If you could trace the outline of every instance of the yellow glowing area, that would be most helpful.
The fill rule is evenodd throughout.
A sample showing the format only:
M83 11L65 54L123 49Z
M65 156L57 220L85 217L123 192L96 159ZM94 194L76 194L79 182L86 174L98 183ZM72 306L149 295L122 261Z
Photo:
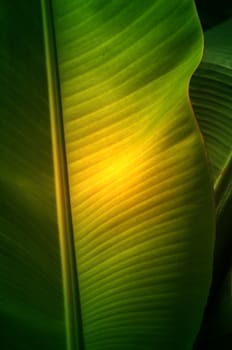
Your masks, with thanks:
M133 179L131 177L134 169L136 165L138 156L136 158L136 153L131 151L126 150L124 155L123 153L117 154L109 155L109 159L105 160L103 164L101 164L102 168L94 176L95 180L95 184L106 187L114 185L115 192L123 190L126 190L128 186L129 186Z
M110 158L108 164L106 163L105 167L101 174L99 174L99 178L100 176L103 184L108 184L120 181L120 182L127 179L127 181L129 176L128 172L129 172L134 161L132 155L128 154L126 155L113 156L111 159Z
M74 196L78 194L79 198L81 198L81 203L85 204L86 199L90 205L97 202L102 205L103 203L114 202L114 204L122 205L121 200L128 200L130 198L141 181L142 176L141 167L146 157L142 152L141 147L132 146L124 147L124 144L120 150L117 146L117 150L105 150L103 155L101 151L95 153L95 164L86 168L75 177L76 186L74 188Z

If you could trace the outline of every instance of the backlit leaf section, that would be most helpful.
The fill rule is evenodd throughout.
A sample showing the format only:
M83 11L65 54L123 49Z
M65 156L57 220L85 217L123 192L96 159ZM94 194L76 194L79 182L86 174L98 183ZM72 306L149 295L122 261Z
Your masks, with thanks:
M200 60L202 52L202 36L193 1L107 1L53 1L53 5L67 155L78 274L85 346L87 350L142 349L190 349L199 327L208 292L211 276L213 237L213 224L212 194L203 146L189 103L188 90L189 79Z

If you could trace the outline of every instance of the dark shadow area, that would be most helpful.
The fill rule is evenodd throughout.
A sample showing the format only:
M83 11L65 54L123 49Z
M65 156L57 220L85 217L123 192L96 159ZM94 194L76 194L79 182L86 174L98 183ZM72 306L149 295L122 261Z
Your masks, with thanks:
M232 1L230 0L216 0L218 1L212 0L195 0L195 1L201 22L204 31L222 22L231 17L232 17Z

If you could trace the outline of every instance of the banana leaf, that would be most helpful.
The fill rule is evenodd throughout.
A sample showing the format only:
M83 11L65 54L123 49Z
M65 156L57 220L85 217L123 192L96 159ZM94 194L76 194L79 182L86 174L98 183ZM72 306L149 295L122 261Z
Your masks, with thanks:
M108 350L191 349L200 325L211 281L214 239L214 222L213 193L204 146L190 103L188 92L190 78L202 57L202 33L193 0L174 1L170 4L163 0L151 1L60 1L48 1L34 2L28 7L27 1L12 5L5 1L1 2L2 14L0 25L2 36L0 70L3 101L1 105L1 179L0 274L1 278L0 311L4 336L3 349L66 349Z
M0 310L1 330L0 345L1 349L65 349L65 337L60 252L57 226L52 154L48 103L41 13L39 2L32 2L28 8L28 1L22 1L12 4L6 1L1 1L0 8L0 32L1 38L0 71L1 93L0 116L0 227Z
M190 94L194 109L207 146L213 179L216 204L217 223L215 251L214 258L214 270L210 296L200 336L203 348L206 348L206 341L210 348L215 349L224 344L222 349L230 349L232 338L231 287L231 278L230 270L232 265L231 256L232 243L231 226L232 198L232 57L232 43L231 39L232 33L232 19L231 19L213 28L205 33L205 50L202 62L193 76L191 83Z

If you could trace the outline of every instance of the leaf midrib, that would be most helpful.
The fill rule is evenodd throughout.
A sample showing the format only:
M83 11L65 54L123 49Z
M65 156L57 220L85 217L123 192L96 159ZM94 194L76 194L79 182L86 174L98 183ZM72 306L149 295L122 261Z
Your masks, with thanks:
M84 345L82 323L81 306L76 258L71 211L66 153L62 108L56 45L52 5L50 0L41 0L42 17L44 38L46 66L47 72L48 94L50 116L52 147L53 153L54 173L57 213L61 260L62 275L64 299L64 310L66 337L67 350L84 350Z

